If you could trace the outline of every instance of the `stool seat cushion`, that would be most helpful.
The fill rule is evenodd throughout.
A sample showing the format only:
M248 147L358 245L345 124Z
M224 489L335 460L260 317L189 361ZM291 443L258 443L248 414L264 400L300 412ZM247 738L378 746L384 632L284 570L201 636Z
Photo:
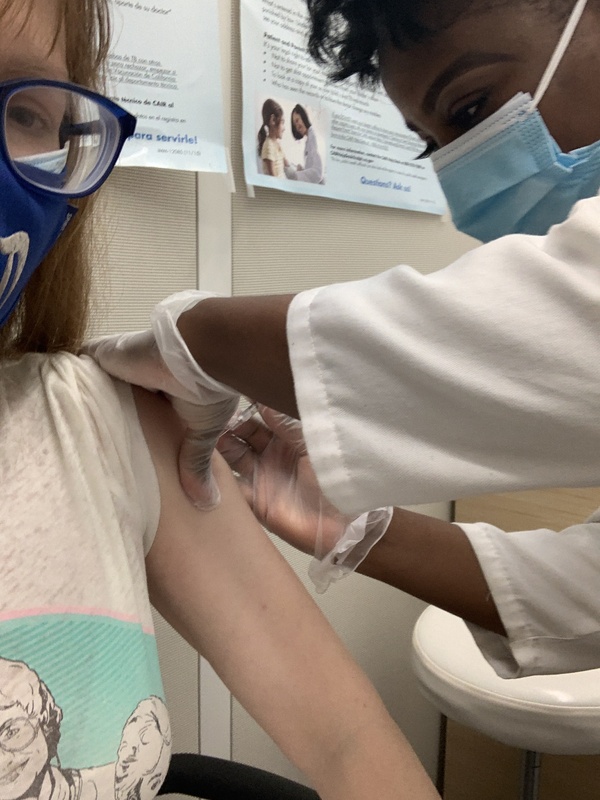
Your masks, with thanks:
M600 754L600 669L576 673L506 679L500 678L479 651L468 628L460 618L430 605L419 617L413 633L413 666L424 695L446 716L505 744L533 751L560 754Z

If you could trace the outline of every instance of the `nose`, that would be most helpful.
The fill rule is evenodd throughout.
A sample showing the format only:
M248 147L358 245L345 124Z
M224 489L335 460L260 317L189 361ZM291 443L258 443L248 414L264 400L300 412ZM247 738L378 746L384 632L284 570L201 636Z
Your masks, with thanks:
M136 758L138 749L136 745L130 745L125 748L124 756L123 761L128 764Z
M13 768L14 762L14 754L4 751L0 746L0 782L4 776L10 773Z

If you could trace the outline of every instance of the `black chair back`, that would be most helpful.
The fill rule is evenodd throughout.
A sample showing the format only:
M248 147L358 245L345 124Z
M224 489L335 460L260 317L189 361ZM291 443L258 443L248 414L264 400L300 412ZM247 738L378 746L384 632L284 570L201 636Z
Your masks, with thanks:
M216 758L194 754L179 753L173 754L167 776L158 794L182 794L206 800L319 800L317 793L313 790L296 782L251 766Z

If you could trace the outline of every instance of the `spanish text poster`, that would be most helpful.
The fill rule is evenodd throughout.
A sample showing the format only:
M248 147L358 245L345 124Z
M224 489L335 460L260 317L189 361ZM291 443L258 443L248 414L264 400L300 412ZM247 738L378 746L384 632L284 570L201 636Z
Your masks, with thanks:
M114 34L110 63L111 95L114 100L136 116L139 122L135 134L126 144L119 162L120 166L144 166L208 172L227 172L227 160L224 139L223 107L219 37L218 0L112 0Z
M361 88L355 78L340 84L329 82L326 69L313 61L307 51L308 14L305 0L241 0L241 21L243 88L243 145L246 182L251 185L356 202L441 214L447 206L430 162L416 159L424 148L423 142L405 126L403 119L382 89Z

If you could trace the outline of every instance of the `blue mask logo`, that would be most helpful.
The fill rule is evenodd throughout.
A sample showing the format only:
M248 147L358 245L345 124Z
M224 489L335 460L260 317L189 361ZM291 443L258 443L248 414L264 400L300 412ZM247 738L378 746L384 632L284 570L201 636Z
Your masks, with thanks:
M23 273L29 251L30 240L27 233L21 231L0 239L0 256L5 256L7 260L0 279L0 317L6 307L12 308L13 304L12 300L15 288L18 284Z

